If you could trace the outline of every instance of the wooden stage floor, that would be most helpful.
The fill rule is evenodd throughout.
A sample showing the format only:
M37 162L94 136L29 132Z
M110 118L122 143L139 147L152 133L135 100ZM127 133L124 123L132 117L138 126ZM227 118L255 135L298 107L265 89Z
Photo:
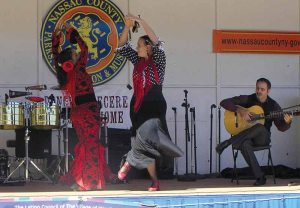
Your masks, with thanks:
M44 182L31 181L23 185L0 185L0 198L21 197L44 197L67 196L134 196L165 195L198 195L221 194L244 194L261 193L265 194L270 193L300 193L300 179L277 179L277 184L274 184L272 178L268 178L266 186L253 187L253 180L240 180L240 184L231 183L230 179L218 178L208 178L206 179L201 179L191 182L182 182L175 179L171 180L161 180L161 191L155 192L150 192L146 191L150 184L150 180L142 179L134 179L125 184L107 184L106 190L94 191L72 191L67 187L60 184L52 184ZM296 182L292 185L288 185L291 181Z

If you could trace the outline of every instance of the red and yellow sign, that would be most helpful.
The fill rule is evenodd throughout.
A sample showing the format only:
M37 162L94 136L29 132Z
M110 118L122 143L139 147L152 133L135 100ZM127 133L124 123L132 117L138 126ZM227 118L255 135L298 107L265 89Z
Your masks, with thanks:
M253 31L213 30L213 52L218 53L270 53L293 54L300 54L300 32L275 32Z
M43 56L47 64L52 71L55 72L52 50L52 32L56 29L61 29L63 23L68 23L74 27L79 33L85 42L88 48L88 58L87 71L91 76L94 86L103 84L115 77L121 70L126 62L126 58L115 52L115 48L118 46L119 36L122 32L125 24L124 20L124 16L120 9L115 4L109 0L57 0L44 19L41 31L41 47ZM64 43L60 46L62 50L68 47L71 47L79 53L81 48L76 44L71 44L64 36Z

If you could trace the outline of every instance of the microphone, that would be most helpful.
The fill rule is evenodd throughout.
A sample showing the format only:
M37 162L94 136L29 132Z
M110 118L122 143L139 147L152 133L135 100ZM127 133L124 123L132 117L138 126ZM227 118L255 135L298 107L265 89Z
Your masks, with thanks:
M211 108L216 108L217 107L214 103L213 105L212 103Z
M33 85L35 86L31 86L25 87L26 92L28 90L41 90L39 91L43 90L46 90L47 88L47 86L45 85Z
M172 109L175 113L177 109L176 107L172 107Z
M9 90L9 98L14 98L24 96L33 94L31 92L27 92L15 91Z

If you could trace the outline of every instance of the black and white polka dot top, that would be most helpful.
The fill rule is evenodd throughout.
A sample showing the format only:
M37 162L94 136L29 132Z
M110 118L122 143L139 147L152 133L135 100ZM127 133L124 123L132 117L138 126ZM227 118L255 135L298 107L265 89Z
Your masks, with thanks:
M147 65L149 72L150 70L150 75L151 83L154 85L162 85L164 80L166 64L166 58L165 53L163 47L163 42L159 41L157 44L152 47L152 51L153 55L152 56L153 62L155 65L157 69L159 78L159 83L157 83L155 79L155 75L151 65ZM140 61L141 57L139 57L137 51L134 50L129 42L127 42L124 46L117 48L117 52L121 55L125 57L134 65L138 63Z

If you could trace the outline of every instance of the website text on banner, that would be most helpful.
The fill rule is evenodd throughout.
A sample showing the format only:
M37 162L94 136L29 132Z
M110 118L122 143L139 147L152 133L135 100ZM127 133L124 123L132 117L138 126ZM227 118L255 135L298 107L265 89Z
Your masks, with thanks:
M213 30L213 52L218 53L269 53L292 54L300 54L300 32L286 32L248 31L221 30Z

